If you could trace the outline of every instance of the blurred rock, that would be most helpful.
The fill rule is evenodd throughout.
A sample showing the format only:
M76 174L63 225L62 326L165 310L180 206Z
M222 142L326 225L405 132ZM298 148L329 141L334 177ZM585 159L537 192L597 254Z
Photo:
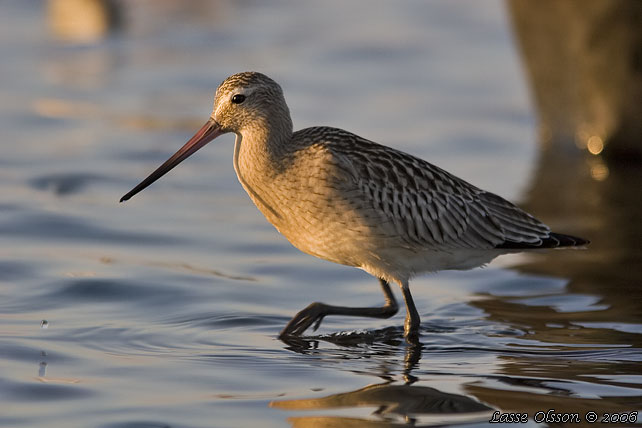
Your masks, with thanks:
M49 26L53 35L61 41L76 43L90 43L99 41L111 32L118 30L122 24L122 15L119 3L114 0L49 0L47 4L47 13Z
M575 145L595 155L600 154L609 159L642 161L642 2L627 0L542 0L538 1L518 0L507 0L508 9L530 81L540 120L540 142L553 147L555 151L577 152Z

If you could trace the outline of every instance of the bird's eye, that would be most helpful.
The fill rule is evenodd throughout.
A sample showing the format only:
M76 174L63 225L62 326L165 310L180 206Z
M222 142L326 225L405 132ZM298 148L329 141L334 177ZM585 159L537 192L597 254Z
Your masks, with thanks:
M245 95L239 94L235 94L231 99L232 103L239 104L243 103L245 101L246 97Z

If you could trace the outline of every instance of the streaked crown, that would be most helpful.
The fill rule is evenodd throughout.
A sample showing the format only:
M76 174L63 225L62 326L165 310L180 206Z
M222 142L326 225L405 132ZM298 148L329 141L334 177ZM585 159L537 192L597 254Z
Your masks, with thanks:
M272 79L259 72L241 72L226 78L219 86L216 92L212 117L227 131L241 133L249 127L268 126L273 129L289 129L290 133L292 128L289 110L285 101L281 87Z

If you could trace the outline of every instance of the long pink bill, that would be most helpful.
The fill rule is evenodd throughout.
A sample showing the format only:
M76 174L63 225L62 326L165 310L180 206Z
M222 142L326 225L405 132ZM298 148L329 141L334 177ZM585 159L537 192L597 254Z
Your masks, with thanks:
M120 199L120 202L126 201L150 185L208 143L220 135L224 133L217 122L210 118L200 130L182 147L164 163L159 167L140 183Z

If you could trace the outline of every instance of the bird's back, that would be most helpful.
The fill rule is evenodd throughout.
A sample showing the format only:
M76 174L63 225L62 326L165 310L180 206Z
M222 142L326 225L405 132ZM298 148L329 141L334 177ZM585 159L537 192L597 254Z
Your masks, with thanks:
M324 169L333 171L333 184L336 188L336 196L348 200L356 215L371 218L378 223L395 228L384 233L394 235L410 246L487 249L494 248L531 248L572 245L583 245L587 241L577 238L561 238L566 235L553 234L546 225L498 195L482 190L451 174L421 159L395 149L375 143L343 130L327 127L313 127L294 132L293 141L305 151L314 151L325 156L325 163L332 162Z

